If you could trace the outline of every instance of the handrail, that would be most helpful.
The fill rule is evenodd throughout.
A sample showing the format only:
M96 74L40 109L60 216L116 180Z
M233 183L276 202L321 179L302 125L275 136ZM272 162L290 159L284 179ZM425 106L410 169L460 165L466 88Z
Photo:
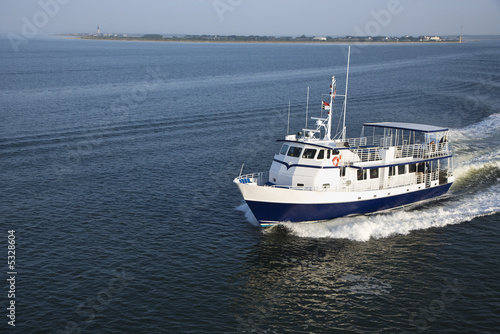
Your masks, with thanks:
M389 179L385 180L380 179L355 181L354 183L349 183L348 180L336 185L328 187L318 186L314 187L300 186L288 186L282 185L266 184L268 179L268 172L253 173L240 176L235 179L242 183L253 183L259 186L292 190L307 191L343 192L358 192L380 190L388 190L401 187L427 183L434 181L439 180L439 172L445 170L437 170L432 172L420 173L421 172L408 173L404 175L398 175L389 177ZM249 182L241 182L247 180Z

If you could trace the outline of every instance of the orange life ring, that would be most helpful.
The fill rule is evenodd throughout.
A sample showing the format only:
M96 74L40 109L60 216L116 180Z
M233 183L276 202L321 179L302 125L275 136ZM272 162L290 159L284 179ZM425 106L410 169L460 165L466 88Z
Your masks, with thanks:
M332 162L334 166L338 166L340 161L340 157L339 156L335 156L332 161Z

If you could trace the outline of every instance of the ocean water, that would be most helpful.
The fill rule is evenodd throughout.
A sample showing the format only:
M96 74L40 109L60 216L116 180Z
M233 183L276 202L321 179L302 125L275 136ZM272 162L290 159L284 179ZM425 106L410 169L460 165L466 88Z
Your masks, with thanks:
M453 146L456 181L448 197L401 211L337 219L315 224L289 224L266 232L259 228L232 181L244 164L243 173L266 171L287 129L288 102L291 106L291 132L305 127L306 91L310 86L309 116L319 116L322 93L327 95L331 75L336 74L339 92L344 88L347 49L345 45L167 43L92 41L47 37L31 40L16 53L5 35L0 37L0 232L6 247L9 230L16 230L16 330L20 333L465 333L496 333L500 325L500 42L489 41L458 44L352 45L348 109L348 136L358 136L363 122L394 121L424 123L450 127ZM7 252L5 248L0 297L2 333L13 328L7 324Z

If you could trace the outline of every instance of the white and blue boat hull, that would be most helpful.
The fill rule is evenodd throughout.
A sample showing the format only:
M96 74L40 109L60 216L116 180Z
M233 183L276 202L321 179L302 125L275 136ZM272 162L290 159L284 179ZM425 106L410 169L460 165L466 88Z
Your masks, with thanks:
M261 225L274 224L281 222L293 222L316 221L331 219L356 214L365 214L399 207L426 200L441 196L447 193L452 184L448 184L437 187L421 190L416 192L379 198L349 202L312 204L294 203L281 203L254 201L250 200L246 201L249 207L256 218Z
M327 220L350 215L372 213L404 206L438 197L447 193L452 184L452 179L449 183L442 184L434 183L428 187L423 183L403 187L364 192L338 192L293 190L258 186L254 183L238 183L239 188L245 200L255 217L262 226L268 226L282 222L298 222Z

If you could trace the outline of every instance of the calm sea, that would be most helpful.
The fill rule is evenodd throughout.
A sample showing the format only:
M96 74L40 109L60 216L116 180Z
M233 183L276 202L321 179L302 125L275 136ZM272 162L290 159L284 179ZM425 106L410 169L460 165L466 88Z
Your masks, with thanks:
M365 45L352 47L348 107L348 136L358 136L363 122L394 121L422 123L450 127L453 142L456 181L448 198L404 211L339 219L316 224L295 225L266 232L257 227L232 180L245 162L243 173L267 171L287 129L288 102L291 106L291 133L305 127L306 91L310 87L309 116L319 116L321 96L328 93L331 75L337 75L339 91L345 86L346 45L254 44L210 44L88 41L50 37L31 40L16 53L5 35L0 37L0 236L3 247L0 297L2 333L8 328L7 239L9 230L16 230L15 330L20 333L432 333L497 333L500 323L500 43L491 41L451 44Z

